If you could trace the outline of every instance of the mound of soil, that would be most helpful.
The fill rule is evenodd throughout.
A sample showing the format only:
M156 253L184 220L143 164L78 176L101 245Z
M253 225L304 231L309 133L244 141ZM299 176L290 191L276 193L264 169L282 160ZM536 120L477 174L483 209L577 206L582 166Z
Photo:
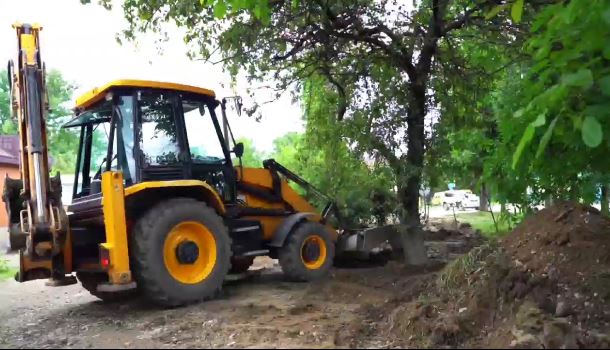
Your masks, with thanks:
M450 264L429 281L425 292L407 301L390 303L384 306L388 315L379 327L398 344L407 347L455 347L534 348L608 348L610 344L610 220L593 208L573 203L562 203L541 211L526 220L503 240L478 247Z
M485 239L478 230L473 229L470 224L464 223L457 225L440 220L441 221L430 221L424 228L425 245L427 250L427 254L431 263L446 263L453 260L457 257L469 252L471 249L484 243Z

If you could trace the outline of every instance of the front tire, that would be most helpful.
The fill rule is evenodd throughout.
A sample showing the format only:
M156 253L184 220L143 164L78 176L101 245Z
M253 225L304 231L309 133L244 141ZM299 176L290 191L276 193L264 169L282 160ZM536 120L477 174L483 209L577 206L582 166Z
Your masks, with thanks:
M288 237L284 245L279 251L278 257L281 268L289 280L301 282L311 281L323 278L328 274L333 264L335 252L335 247L327 228L323 225L319 223L307 221L298 225Z
M192 303L212 298L220 292L225 277L230 267L231 249L231 239L221 217L212 209L205 204L191 199L181 198L168 200L157 204L138 220L131 236L132 260L133 272L139 288L146 298L159 305L173 307Z

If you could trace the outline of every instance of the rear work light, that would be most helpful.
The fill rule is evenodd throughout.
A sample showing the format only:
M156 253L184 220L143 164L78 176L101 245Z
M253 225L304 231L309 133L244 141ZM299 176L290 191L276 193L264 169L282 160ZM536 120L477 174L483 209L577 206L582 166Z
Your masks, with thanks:
M109 269L111 265L110 254L109 250L104 248L105 247L100 247L100 263L101 267L105 270L107 270Z

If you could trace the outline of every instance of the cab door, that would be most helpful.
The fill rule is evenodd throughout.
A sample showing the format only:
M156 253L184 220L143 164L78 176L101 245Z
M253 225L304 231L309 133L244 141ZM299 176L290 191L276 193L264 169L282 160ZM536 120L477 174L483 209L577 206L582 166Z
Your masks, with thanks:
M224 200L226 202L232 202L235 198L235 174L229 152L226 146L214 109L216 101L199 96L184 93L180 95L180 110L185 129L186 139L186 144L188 148L189 165L191 178L204 181L213 186Z
M185 179L190 177L190 170L188 166L188 151L181 122L178 96L174 92L154 89L145 89L137 91L137 131L137 159L139 171L138 182Z

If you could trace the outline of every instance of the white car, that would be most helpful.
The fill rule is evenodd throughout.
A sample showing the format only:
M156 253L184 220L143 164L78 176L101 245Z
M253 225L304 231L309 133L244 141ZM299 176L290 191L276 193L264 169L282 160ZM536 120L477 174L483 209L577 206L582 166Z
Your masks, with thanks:
M456 208L461 210L469 208L477 209L478 211L480 204L480 197L468 190L450 190L435 194L435 200L441 204L445 210L449 210L452 208Z
M461 203L463 209L469 208L478 210L480 206L480 197L470 191L463 193L463 199Z

